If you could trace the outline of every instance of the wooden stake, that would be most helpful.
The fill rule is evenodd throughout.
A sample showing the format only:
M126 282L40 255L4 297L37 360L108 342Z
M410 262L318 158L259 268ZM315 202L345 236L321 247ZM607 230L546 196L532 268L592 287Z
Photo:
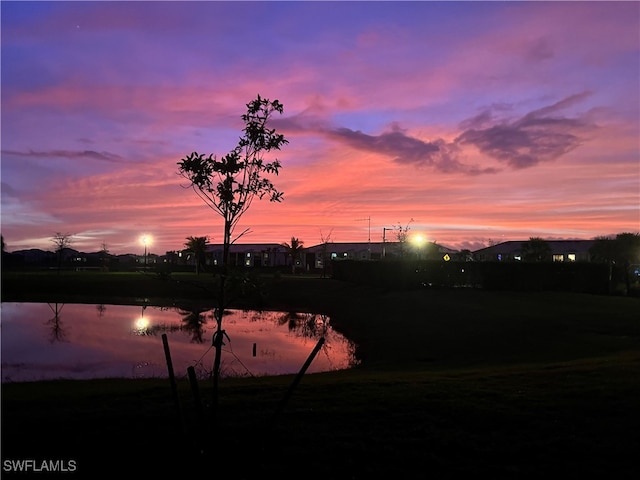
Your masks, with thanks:
M321 337L311 353L303 365L301 369L294 379L274 415L274 422L286 405L293 391L301 380L311 363L317 354L324 343L326 338Z
M183 429L184 427L182 420L182 416L178 393L177 389L177 385L174 373L168 341L167 334L163 332L162 338L169 377L173 397L177 415L178 421Z

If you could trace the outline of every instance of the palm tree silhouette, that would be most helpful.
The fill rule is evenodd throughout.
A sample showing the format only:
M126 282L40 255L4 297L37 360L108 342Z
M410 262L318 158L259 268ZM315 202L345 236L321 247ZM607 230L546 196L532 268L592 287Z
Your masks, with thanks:
M199 274L200 269L200 265L204 263L204 259L206 254L206 250L208 243L208 237L197 237L191 236L187 237L187 241L184 245L194 256L196 270L196 274Z
M191 307L190 309L182 308L177 309L182 317L182 329L190 333L191 335L191 341L195 343L203 343L203 336L205 324L206 324L209 316L210 318L212 314L206 315L211 309L206 307L200 308Z
M282 246L287 250L289 255L292 259L292 273L295 274L296 260L299 259L300 253L304 250L303 246L304 242L292 236L290 243L283 243Z

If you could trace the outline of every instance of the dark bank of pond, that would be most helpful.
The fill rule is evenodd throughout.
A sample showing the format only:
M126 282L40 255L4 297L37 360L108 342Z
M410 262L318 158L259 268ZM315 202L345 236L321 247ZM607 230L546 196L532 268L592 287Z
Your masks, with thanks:
M2 350L2 383L59 379L144 378L166 377L168 373L162 335L166 334L174 371L177 377L186 377L188 367L193 366L199 377L204 378L211 373L214 353L211 343L216 327L212 309L184 309L173 307L118 305L112 304L34 303L3 302L1 306ZM224 314L223 327L228 337L223 348L221 376L262 376L298 373L321 337L326 341L307 370L308 373L345 369L356 366L355 345L330 327L328 316L311 313L275 311L230 310Z

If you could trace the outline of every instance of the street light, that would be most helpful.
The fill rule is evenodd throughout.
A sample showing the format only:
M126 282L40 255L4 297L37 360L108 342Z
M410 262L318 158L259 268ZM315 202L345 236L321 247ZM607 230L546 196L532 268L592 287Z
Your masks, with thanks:
M421 259L422 248L423 246L426 242L426 238L421 234L417 234L412 237L411 241L415 246L417 250L418 254L417 253L418 259Z
M151 237L145 234L141 238L141 242L144 246L144 267L146 271L147 265L147 247L151 242Z

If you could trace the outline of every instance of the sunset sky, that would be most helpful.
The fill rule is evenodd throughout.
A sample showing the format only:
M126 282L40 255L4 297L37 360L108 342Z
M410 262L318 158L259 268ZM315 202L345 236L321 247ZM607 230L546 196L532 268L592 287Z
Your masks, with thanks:
M477 249L494 242L542 237L548 239L587 239L624 232L640 232L640 2L21 2L1 1L1 164L2 234L9 251L30 248L54 249L50 238L57 232L73 234L73 248L98 252L104 243L112 254L141 253L141 234L153 237L152 253L182 249L187 236L208 236L212 244L222 242L222 220L185 186L176 164L192 151L223 156L237 144L247 103L258 95L282 102L285 111L270 124L290 141L276 156L283 164L279 175L271 180L285 195L282 203L255 201L235 231L250 230L241 243L288 242L293 235L310 247L329 237L332 242L368 242L382 240L383 229L403 225L446 247Z

